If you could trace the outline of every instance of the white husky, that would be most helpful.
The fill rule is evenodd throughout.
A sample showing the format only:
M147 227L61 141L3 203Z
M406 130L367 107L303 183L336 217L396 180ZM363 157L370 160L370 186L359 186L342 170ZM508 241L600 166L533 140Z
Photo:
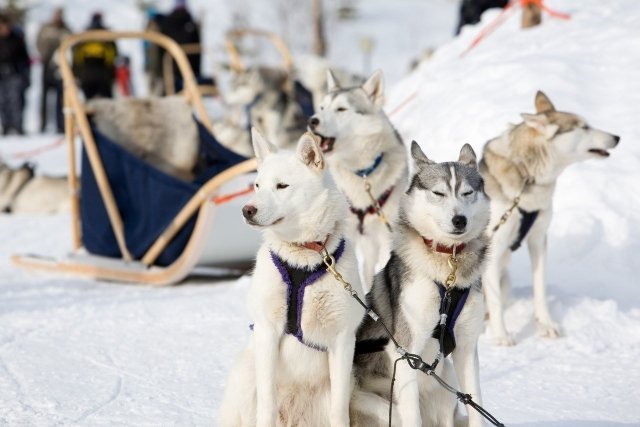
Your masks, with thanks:
M484 232L489 221L489 203L483 188L483 181L477 167L475 154L468 144L462 148L458 162L436 163L426 157L415 141L411 149L416 171L408 191L402 196L399 221L394 231L392 256L383 270L376 275L368 302L392 331L399 344L411 353L420 355L425 362L431 364L439 352L452 357L440 361L435 372L451 385L457 379L463 391L472 395L474 401L481 404L478 364L477 341L483 327L483 299L479 284L489 244ZM457 398L444 389L432 378L409 367L405 360L398 363L394 397L403 426L453 426ZM362 389L373 391L390 379L394 361L399 358L394 343L385 342L386 335L378 324L367 318L359 332L356 353L357 378ZM469 414L469 426L480 426L483 422L479 413L472 410ZM444 327L440 323L446 313ZM442 302L450 297L448 305ZM450 273L456 276L450 280Z
M503 293L510 285L506 269L512 252L526 239L532 266L535 312L540 336L555 337L559 336L559 328L552 319L547 304L545 284L546 235L552 216L552 202L557 178L567 166L573 163L589 159L609 157L608 150L614 148L619 142L618 136L592 128L581 118L575 114L557 111L546 95L539 91L535 97L536 114L522 114L524 121L486 144L480 168L486 182L486 190L491 200L492 221L489 230L493 233L491 254L483 282L492 331L497 343L503 345L512 345L513 341L505 327L503 313ZM511 208L512 214L504 214Z
M376 266L383 266L389 256L391 236L389 229L376 214L378 206L392 227L397 217L399 199L407 184L407 171L406 150L400 138L382 109L384 87L382 73L378 70L360 87L341 88L332 73L328 72L327 82L329 91L322 101L320 109L309 121L309 129L321 137L321 149L326 155L330 170L339 188L344 194L350 205L349 232L353 236L357 254L362 265L362 278L365 289L369 290ZM367 184L371 187L368 193L365 188Z
M242 211L248 224L263 231L265 240L258 252L252 285L248 295L248 308L253 330L249 344L233 368L229 378L218 422L223 426L350 426L349 405L353 387L352 366L356 331L365 312L326 269L321 256L322 246L336 258L335 266L358 294L363 295L359 282L356 259L352 247L344 237L343 219L348 211L343 197L330 181L321 152L313 135L307 133L300 138L296 153L277 149L253 129L254 150L260 162L255 185L255 195Z

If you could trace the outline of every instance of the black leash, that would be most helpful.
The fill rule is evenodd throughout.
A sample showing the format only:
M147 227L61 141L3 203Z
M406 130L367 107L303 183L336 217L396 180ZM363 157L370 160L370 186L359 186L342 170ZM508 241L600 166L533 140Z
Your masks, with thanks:
M407 352L403 347L401 347L391 332L379 316L362 301L357 293L335 268L336 262L335 258L324 247L322 257L327 269L344 288L364 309L366 314L370 317L384 329L385 333L393 343L401 357L395 360L391 384L391 389L389 415L389 427L392 425L393 386L394 386L397 364L401 360L407 360L409 366L415 370L419 370L432 377L445 389L455 395L460 402L473 408L491 423L497 427L505 427L496 418L481 406L474 402L471 395L463 393L451 386L447 383L435 373L435 369L439 362L443 358L444 336L444 331L446 328L447 312L451 301L451 297L448 290L445 294L442 301L442 307L447 308L445 312L440 314L440 323L441 327L440 336L440 350L433 363L429 364L423 361L420 355ZM450 275L455 282L455 267ZM446 280L449 282L450 278Z

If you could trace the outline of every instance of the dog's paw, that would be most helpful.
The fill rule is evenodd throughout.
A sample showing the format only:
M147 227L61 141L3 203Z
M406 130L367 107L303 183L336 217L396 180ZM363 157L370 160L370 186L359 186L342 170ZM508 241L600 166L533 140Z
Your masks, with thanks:
M511 335L507 334L506 335L498 336L494 337L493 340L494 344L505 347L513 346L515 345L515 341Z
M538 322L537 326L538 332L538 336L546 338L556 338L560 337L560 328L556 323L552 321L546 322Z

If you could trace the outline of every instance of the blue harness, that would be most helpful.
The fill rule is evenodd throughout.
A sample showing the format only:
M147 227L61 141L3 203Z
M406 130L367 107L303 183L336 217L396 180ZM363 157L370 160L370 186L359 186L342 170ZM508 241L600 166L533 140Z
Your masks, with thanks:
M316 282L326 274L326 265L322 263L310 269L291 266L274 252L270 251L272 261L280 274L283 281L287 287L287 316L284 333L295 336L302 344L319 351L326 351L326 348L320 345L309 342L304 339L301 323L304 296L306 288ZM337 262L343 254L345 247L345 240L341 239L337 248L332 255Z
M356 170L354 173L358 176L362 178L365 178L370 175L375 171L382 161L384 154L385 153L381 153L375 158L374 163L367 167L367 168Z
M432 333L433 338L440 340L441 351L444 357L448 356L455 348L456 344L454 332L454 328L456 321L460 314L465 304L469 294L470 287L462 289L455 287L449 291L447 296L446 288L439 282L434 282L438 287L441 299L439 315L447 314L447 319L445 325L438 324L434 329Z

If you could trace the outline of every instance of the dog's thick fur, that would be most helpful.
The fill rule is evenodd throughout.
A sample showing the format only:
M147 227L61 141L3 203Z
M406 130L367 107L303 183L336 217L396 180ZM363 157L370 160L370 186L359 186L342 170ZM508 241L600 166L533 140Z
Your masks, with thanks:
M93 122L99 131L138 157L150 163L164 172L186 180L193 179L193 170L198 160L199 146L198 130L192 116L192 110L183 96L172 96L161 98L133 99L112 100L108 99L98 99L88 102L88 109L93 112Z
M328 73L328 85L329 93L324 97L320 110L309 121L309 129L322 138L321 147L325 153L329 167L337 185L353 208L365 209L373 204L364 187L364 180L354 172L369 167L380 154L384 155L381 163L368 178L373 196L378 199L388 188L395 188L381 210L392 225L396 221L400 197L407 184L407 167L406 150L400 138L382 109L384 85L382 73L377 70L362 86L342 88L332 73ZM359 260L362 265L361 275L365 289L370 289L373 276L378 266L383 266L388 258L390 250L391 234L382 221L374 214L365 215L362 235L358 229L357 215L349 214L349 232L353 239Z
M539 91L535 98L536 114L522 114L524 121L486 144L480 166L486 185L486 190L491 200L492 219L489 231L493 228L521 190L527 178L533 178L534 184L527 187L520 198L519 207L528 212L540 211L526 239L532 266L535 313L540 336L557 337L560 331L550 314L547 304L545 281L546 234L552 217L552 201L557 179L566 167L576 162L609 156L608 150L614 148L619 143L619 137L590 127L584 120L575 114L557 111L547 96ZM492 238L492 251L483 281L491 328L496 342L502 345L512 345L513 340L506 330L504 320L503 293L510 288L507 269L511 254L510 247L515 240L520 226L521 216L516 209L504 225L499 228Z
M249 126L256 127L270 141L280 148L293 148L299 137L306 129L306 121L302 111L294 96L294 82L287 71L269 67L251 67L246 70L234 73L229 89L225 93L225 100L232 112L222 121L215 123L214 130L217 137L223 144L238 153L247 156L254 156L248 131ZM245 124L248 118L250 123Z
M344 235L343 219L346 215L346 203L326 172L324 160L313 135L305 134L301 137L296 153L279 150L254 131L253 136L254 149L260 162L255 185L255 195L243 210L247 223L263 231L265 240L257 255L252 285L248 295L249 316L254 326L249 344L232 368L219 417L219 426L349 426L349 404L353 387L352 366L356 330L362 321L364 311L329 272L305 289L301 326L305 340L327 348L327 353L308 347L291 335L284 334L287 311L286 286L271 259L270 250L292 266L313 268L323 262L319 252L300 246L303 242L322 241L329 236L326 246L329 252L335 251ZM345 250L335 266L359 295L364 296L359 283L355 253L347 240Z
M436 282L444 284L450 270L448 263L449 255L435 250L436 242L448 248L465 243L466 247L456 255L458 262L456 288L470 288L468 298L455 324L454 331L457 345L450 357L439 364L435 371L446 381L455 385L456 377L462 390L471 394L476 402L481 403L478 367L477 340L483 328L483 303L480 280L488 248L488 240L484 232L489 221L489 202L483 188L483 180L477 168L475 153L468 144L461 149L459 162L435 163L427 158L415 141L411 149L416 168L410 187L401 199L400 216L393 238L393 252L384 270L376 274L368 302L391 330L401 346L411 353L419 354L428 364L433 361L439 350L439 342L430 335L439 321L440 296ZM426 375L410 368L404 360L398 364L394 397L403 426L453 426L456 398ZM379 386L388 387L394 361L399 357L393 344L388 343L384 352L361 355L356 357L356 370L361 389L376 391ZM358 340L386 337L381 327L367 318L358 335ZM469 426L482 425L482 419L478 413L472 411L469 415ZM456 217L466 217L464 228L456 225ZM424 238L434 241L432 247L426 244Z
M17 168L11 168L0 160L0 211L18 214L52 214L66 212L70 207L70 196L66 177L35 176L33 166L25 164Z

